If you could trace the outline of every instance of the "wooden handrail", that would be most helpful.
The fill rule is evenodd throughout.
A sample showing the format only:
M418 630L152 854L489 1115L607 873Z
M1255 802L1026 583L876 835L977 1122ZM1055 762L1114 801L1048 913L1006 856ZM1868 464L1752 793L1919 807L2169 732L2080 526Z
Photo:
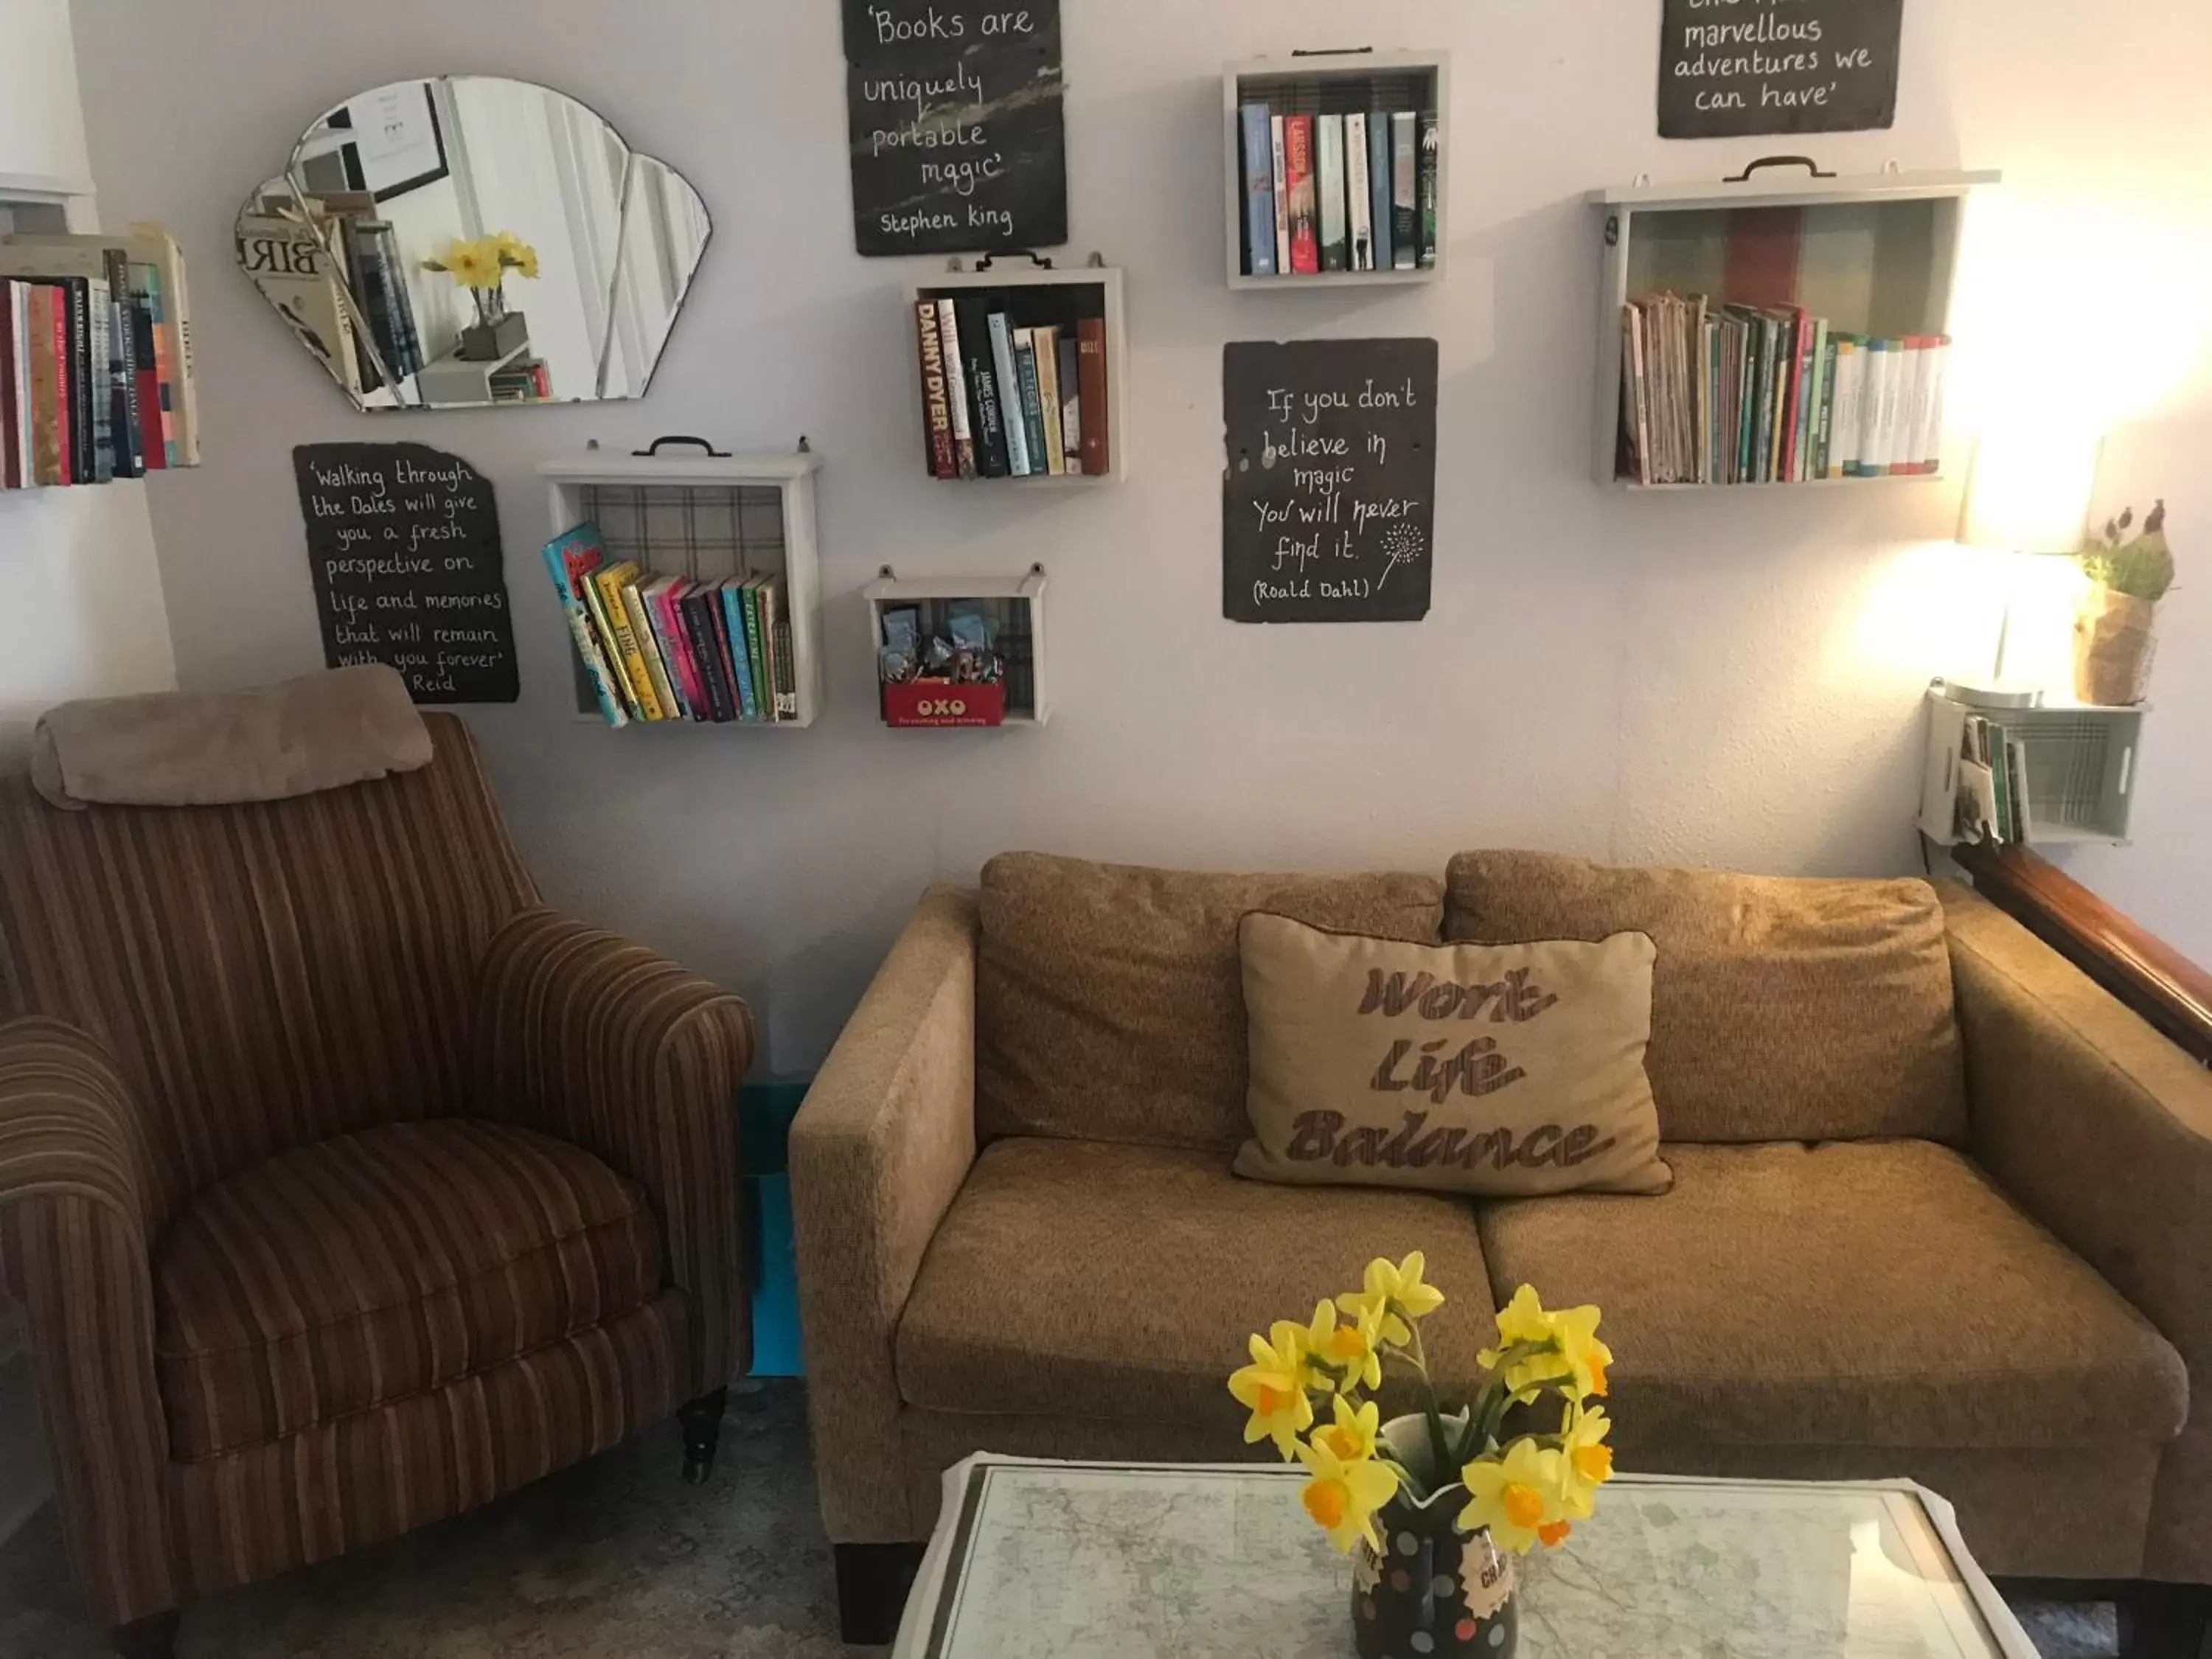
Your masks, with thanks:
M1977 891L2020 921L2201 1063L2212 1066L2212 975L2029 849L1966 843L1951 849L1954 860L1972 876Z

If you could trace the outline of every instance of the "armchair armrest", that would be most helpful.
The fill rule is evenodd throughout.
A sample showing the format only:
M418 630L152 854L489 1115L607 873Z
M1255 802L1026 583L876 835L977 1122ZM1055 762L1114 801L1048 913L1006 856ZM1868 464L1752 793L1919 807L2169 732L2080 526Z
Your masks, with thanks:
M2179 1350L2191 1376L2190 1425L2163 1460L2154 1504L2144 1577L2212 1583L2212 1075L2033 935L1978 896L1942 884L1958 1012L1965 1043L1973 1147L1978 1158L2018 1203L2096 1268Z
M662 1227L665 1274L687 1296L690 1338L683 1398L693 1399L724 1387L750 1356L735 1126L736 1092L755 1049L754 1017L745 1002L639 946L543 908L513 916L489 941L478 972L473 1037L478 1091L487 1113L580 1146L645 1187Z
M974 1061L976 904L974 894L942 885L930 890L878 972L809 1091L790 1135L790 1162L803 1329L821 1498L827 1528L836 1543L908 1541L927 1531L907 1510L897 1424L901 1403L893 1361L893 1336L925 1252L975 1160Z
M73 1567L97 1617L118 1625L168 1609L177 1602L164 1508L168 1443L154 1361L155 1318L149 1247L169 1203L148 1146L140 1112L111 1058L92 1037L58 1020L32 1017L0 1024L0 1282L27 1307L34 1375L52 1456L61 1520Z

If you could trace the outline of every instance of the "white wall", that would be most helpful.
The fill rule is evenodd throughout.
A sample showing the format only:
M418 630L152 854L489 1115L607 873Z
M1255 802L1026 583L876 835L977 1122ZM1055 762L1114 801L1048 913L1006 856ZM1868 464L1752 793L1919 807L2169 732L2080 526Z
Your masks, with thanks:
M167 689L174 684L174 671L143 485L126 481L98 488L0 493L0 762L19 755L37 714L53 702L75 697ZM0 0L0 174L40 174L82 182L90 177L66 0Z
M1125 488L1076 493L933 486L922 477L903 283L922 268L852 252L837 5L405 0L349 9L273 0L77 0L96 173L113 209L163 215L204 258L194 286L211 443L208 466L154 495L180 670L191 685L233 685L316 666L319 653L287 450L295 441L399 435L455 449L498 481L523 643L524 703L474 714L514 824L553 897L735 982L765 1012L777 1066L817 1060L922 884L1017 846L1198 866L1439 866L1455 847L1510 842L1799 872L1917 868L1911 822L1927 678L1988 656L1997 612L1946 547L1957 503L1947 489L1627 499L1586 476L1599 247L1583 192L1638 176L1714 179L1765 151L1810 148L1832 167L2001 166L2013 179L1977 231L1969 295L1996 330L2033 337L2046 383L2150 425L2179 531L2212 574L2207 313L2197 295L2212 257L2211 9L2200 0L1911 0L1897 130L1813 140L1665 144L1653 136L1658 0L1370 0L1353 12L1331 0L1064 0L1073 255L1097 248L1129 271L1134 477ZM316 113L359 88L435 69L538 78L594 104L635 144L688 172L716 216L717 234L651 399L642 405L373 419L354 416L249 289L218 269L235 204ZM570 720L567 643L535 556L547 523L532 466L596 436L612 448L672 431L779 447L807 433L820 453L833 714L811 734L598 730ZM1218 619L1219 349L1237 337L1432 333L1444 365L1435 612L1417 628L1241 629ZM1231 294L1220 281L1219 65L1250 53L1366 41L1454 50L1452 280L1395 296ZM891 735L876 726L860 586L886 561L907 573L1017 572L1038 557L1051 568L1059 710L1042 733ZM2114 891L2154 880L2144 913L2212 958L2212 885L2192 855L2212 693L2189 659L2212 635L2201 592L2173 614L2136 849L2103 863ZM2016 396L1984 368L1984 396Z

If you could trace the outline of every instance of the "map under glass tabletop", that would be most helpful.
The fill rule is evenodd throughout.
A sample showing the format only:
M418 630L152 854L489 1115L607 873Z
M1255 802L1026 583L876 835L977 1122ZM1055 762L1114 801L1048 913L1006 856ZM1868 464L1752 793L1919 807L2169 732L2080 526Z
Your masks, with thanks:
M1351 1569L1301 1510L1302 1470L1261 1466L1182 1466L1063 1463L977 1455L947 1472L945 1508L901 1629L896 1659L1349 1659ZM1519 1590L1521 1659L2034 1659L2034 1650L1961 1543L1948 1504L1910 1482L1817 1485L1623 1476L1605 1487L1597 1512L1561 1548L1523 1563Z

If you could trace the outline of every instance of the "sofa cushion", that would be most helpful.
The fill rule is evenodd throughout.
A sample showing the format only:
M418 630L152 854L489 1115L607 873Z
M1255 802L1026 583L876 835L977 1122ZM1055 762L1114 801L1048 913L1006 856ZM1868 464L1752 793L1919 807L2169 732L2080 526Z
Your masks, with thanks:
M1553 940L1508 946L1441 946L1332 933L1267 913L1252 913L1241 924L1243 980L1250 1030L1248 1110L1252 1132L1234 1161L1239 1176L1291 1184L1375 1186L1521 1196L1582 1190L1652 1193L1669 1184L1643 1055L1649 1038L1654 949L1647 935L1623 933L1601 944Z
M1442 898L1440 884L1421 875L1218 875L1152 870L1018 853L994 859L982 871L977 971L976 1121L982 1135L1049 1135L1109 1141L1233 1149L1245 1135L1246 1034L1238 966L1237 927L1244 913L1264 908L1319 926L1391 938L1435 939Z
M1821 880L1744 876L1690 869L1616 868L1537 852L1471 852L1450 860L1444 936L1457 942L1508 942L1536 938L1600 939L1626 929L1650 933L1657 947L1651 1039L1646 1061L1667 1139L1723 1143L1911 1136L1962 1144L1967 1135L1963 1073L1941 904L1928 883L1914 880Z
M1431 1364L1447 1385L1464 1386L1479 1375L1474 1355L1494 1333L1494 1309L1472 1212L1463 1200L1437 1195L1267 1186L1237 1180L1215 1152L1016 1138L986 1149L931 1243L896 1333L896 1369L903 1400L945 1412L1170 1420L1212 1431L1218 1455L1239 1446L1244 1414L1226 1390L1227 1376L1246 1360L1246 1338L1282 1318L1308 1319L1319 1298L1358 1288L1369 1260L1420 1249L1447 1302L1422 1325Z
M1532 1281L1553 1304L1600 1304L1613 1358L1608 1407L1626 1460L1641 1445L1863 1446L2034 1449L2164 1443L2182 1427L2189 1381L2176 1350L2094 1272L2012 1206L1978 1168L1949 1149L1922 1141L1749 1146L1667 1146L1676 1184L1664 1197L1630 1200L1579 1195L1501 1203L1480 1212L1480 1227L1494 1287Z
M159 1240L154 1255L157 1370L176 1458L214 1456L436 1387L622 1316L653 1300L661 1279L658 1228L641 1188L575 1146L486 1121L442 1121L386 1126L286 1152L198 1195Z

